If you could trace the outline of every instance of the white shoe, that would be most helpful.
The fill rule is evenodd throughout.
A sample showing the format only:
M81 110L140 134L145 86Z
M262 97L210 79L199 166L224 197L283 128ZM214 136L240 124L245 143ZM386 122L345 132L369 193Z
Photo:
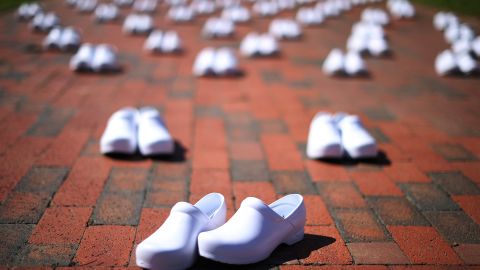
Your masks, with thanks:
M135 153L137 145L137 123L138 112L135 108L127 107L114 113L109 119L105 130L100 140L100 150L102 154L118 153L127 154L131 154Z
M259 37L258 44L258 51L261 55L268 56L273 55L279 52L279 48L278 43L274 36L270 34L266 33Z
M475 60L469 53L461 53L454 56L458 67L461 72L465 74L469 74L477 70L478 66Z
M60 27L54 27L45 38L43 42L43 44L44 48L49 49L56 49L56 50L60 49L60 42L62 34L62 28Z
M372 158L378 156L378 151L375 139L371 136L361 123L359 118L354 115L347 115L337 114L337 124L340 130L342 139L342 143L343 149L347 152L350 157L355 159L360 158Z
M113 4L101 4L96 7L94 14L95 18L98 22L105 22L114 20L118 17L119 11L117 6Z
M438 75L444 76L453 72L458 68L456 60L454 54L449 50L445 50L438 55L435 60L435 69Z
M149 107L140 108L137 119L138 133L138 143L140 152L145 156L152 155L172 154L174 151L174 142L160 114L155 108Z
M347 41L347 49L350 51L355 51L361 53L365 51L367 51L369 43L368 42L369 39L365 36L358 34L354 34L350 36Z
M17 18L21 20L29 20L35 16L37 14L42 12L42 10L41 6L37 3L22 3L17 10Z
M366 69L365 64L363 60L358 52L350 51L345 56L345 63L344 67L345 71L348 75L357 75L366 72Z
M179 35L174 31L166 31L163 37L162 43L162 51L166 53L171 53L176 52L181 50L181 41Z
M236 73L238 69L237 70L238 63L235 55L232 49L228 48L221 48L216 51L215 59L213 65L213 70L216 75L232 75Z
M113 47L107 44L100 44L95 47L95 50L91 65L92 69L97 72L112 71L118 70L118 66L116 53Z
M388 52L389 48L387 41L382 37L373 37L375 38L371 38L368 42L368 50L371 55L375 56L379 56L384 54Z
M162 50L161 46L163 37L164 36L163 32L159 30L154 30L156 31L151 32L146 40L144 44L144 49L151 52L161 52Z
M326 58L323 64L322 69L327 75L333 75L344 71L344 66L345 58L341 50L336 48L332 49Z
M240 45L240 51L242 55L249 57L251 57L258 53L259 42L259 38L260 36L255 32L254 32L247 34L247 35L242 41Z
M95 50L93 45L88 43L84 43L86 44L82 44L80 48L75 55L71 58L70 63L70 69L74 71L82 71L91 70L92 68L92 63L94 55Z
M151 235L137 246L136 251L136 263L139 267L157 270L167 270L186 269L193 265L198 255L197 246L197 238L200 233L218 228L225 223L226 215L226 206L223 195L216 193L210 193L198 201L195 205L185 202L178 202L172 208L170 214L163 224Z
M223 263L234 264L246 264L255 263L267 258L277 246L283 243L291 245L303 239L306 213L302 195L296 194L290 194L276 201L269 205L267 205L257 198L249 197L242 201L241 205L237 212L222 226L214 230L200 233L198 237L198 242L199 252L201 256Z
M336 120L331 114L320 112L315 115L310 125L308 137L306 153L308 158L312 159L327 158L341 158L343 153L342 150L342 143L341 134L337 124Z
M76 50L79 46L81 42L81 38L79 33L78 32L78 31L71 27L67 27L62 30L61 38L59 44L61 49L65 51L69 51Z
M201 50L198 54L196 58L194 63L193 70L194 75L199 76L203 76L214 73L213 72L213 66L215 59L215 49L210 47L208 47Z

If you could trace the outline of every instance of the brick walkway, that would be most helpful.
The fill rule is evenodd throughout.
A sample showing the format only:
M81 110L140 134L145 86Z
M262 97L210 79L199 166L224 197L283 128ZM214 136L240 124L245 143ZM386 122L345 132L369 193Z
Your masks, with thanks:
M320 265L329 268L352 268L362 264L361 269L404 269L404 265L432 265L435 270L455 265L480 265L480 106L478 78L438 78L433 69L434 56L447 46L439 32L434 31L431 23L434 10L418 7L419 18L411 22L394 22L387 31L394 53L392 58L366 59L372 75L370 79L332 79L321 73L321 62L332 47L344 47L352 23L359 19L362 8L357 8L336 19L329 19L322 27L306 29L302 42L282 42L282 57L278 59L240 59L247 76L236 79L197 79L191 76L192 59L206 45L235 45L252 29L266 31L270 19L256 19L251 24L238 27L235 39L215 41L201 39L199 33L204 17L192 25L173 25L164 21L165 7L156 16L156 25L178 30L186 45L184 56L151 56L141 51L144 37L131 37L121 34L121 24L95 25L89 15L80 15L65 7L62 0L45 2L48 9L59 13L64 24L80 27L87 41L112 43L118 47L125 73L107 76L74 74L67 69L70 55L37 51L43 35L30 33L25 24L14 21L12 13L1 15L0 23L0 265L6 266L48 266L106 266L135 267L134 247L162 223L172 205L179 200L194 201L209 192L216 191L226 195L230 216L246 196L256 196L268 202L287 193L304 193L308 213L305 239L296 245L279 247L268 260L245 269L313 269ZM154 105L163 112L180 150L172 160L133 159L121 160L104 157L98 152L98 140L111 113L127 105L131 106ZM304 152L309 122L318 110L343 111L359 114L379 143L383 156L373 162L338 164L306 160ZM195 269L231 268L200 259ZM480 26L479 21L470 21L475 26Z

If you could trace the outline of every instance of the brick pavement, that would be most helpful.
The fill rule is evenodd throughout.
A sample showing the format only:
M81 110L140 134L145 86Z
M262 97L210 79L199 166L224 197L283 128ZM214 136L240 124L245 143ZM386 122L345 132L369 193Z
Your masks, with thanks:
M59 13L63 22L82 28L86 41L115 43L125 72L116 75L74 74L67 69L70 55L38 51L43 35L30 33L25 24L16 22L11 12L0 16L0 203L0 263L2 267L62 268L108 267L135 268L133 248L162 223L174 203L181 200L194 201L211 191L224 193L231 216L244 197L256 196L268 202L287 193L304 193L307 209L306 238L293 246L281 246L265 261L244 269L442 269L480 267L480 135L478 78L439 78L434 74L433 61L437 53L447 47L440 33L433 30L431 23L434 9L416 7L419 15L414 21L394 21L387 29L393 52L392 58L366 59L372 76L366 79L332 79L321 74L321 62L332 47L343 47L352 24L358 19L362 8L356 8L337 19L330 19L320 27L305 29L305 37L299 42L281 42L282 54L278 59L240 59L245 77L225 79L195 79L190 73L195 54L206 45L238 45L242 36L252 29L266 31L270 19L258 19L240 27L232 40L205 40L198 35L204 18L197 19L195 24L174 25L162 19L166 9L163 5L156 15L156 26L178 30L187 50L183 56L151 56L141 51L144 37L131 37L121 34L121 23L99 25L92 22L90 16L78 14L64 6L62 1L45 1L46 7ZM174 159L144 159L120 160L100 156L98 142L110 113L126 105L133 106L152 105L162 110L179 149ZM378 141L383 155L373 162L349 162L331 163L307 160L304 153L309 122L318 110L357 113ZM201 259L194 269L241 269ZM476 27L480 26L477 20L467 20Z

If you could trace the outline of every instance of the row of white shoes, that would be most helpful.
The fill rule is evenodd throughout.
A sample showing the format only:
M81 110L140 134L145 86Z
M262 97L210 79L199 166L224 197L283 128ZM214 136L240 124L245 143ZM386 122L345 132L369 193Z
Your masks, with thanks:
M209 18L208 18L204 25L202 29L202 35L207 38L223 38L232 36L234 34L235 26L233 20L217 17L211 17Z
M302 24L307 26L318 25L322 24L324 22L325 18L323 14L320 10L316 8L302 7L297 12L295 17L298 22Z
M43 44L44 48L49 49L65 51L73 51L77 50L81 43L81 37L79 33L75 28L71 27L54 27L44 39Z
M150 52L155 53L179 53L182 49L181 40L179 36L176 31L164 31L156 30L151 32L146 40L144 44L144 49Z
M169 215L163 224L151 235L139 244L136 249L136 263L139 267L157 270L175 270L186 269L193 265L197 259L198 255L216 261L229 264L249 264L258 262L268 258L275 248L281 244L293 245L303 239L306 220L306 209L301 194L289 194L268 205L254 197L248 197L242 201L241 206L230 219L226 222L226 204L223 195L218 193L210 193L193 205L186 202L178 202L173 206Z
M437 74L441 76L450 75L461 73L467 75L478 72L479 70L479 65L472 55L474 54L478 57L480 57L480 36L475 37L476 35L472 28L468 25L460 22L459 18L455 14L448 12L438 12L433 19L433 24L436 29L443 32L445 40L451 45L450 49L447 49L437 55L434 66Z
M171 8L170 8L167 14L167 16L171 21L176 22L188 22L192 21L195 17L195 12L193 8L186 6L175 6Z
M210 47L208 47L201 50L198 54L195 60L193 67L193 74L196 76L232 76L239 75L240 71L237 58L233 50L226 47L222 47L217 49Z
M322 68L323 72L329 76L344 75L353 76L366 75L368 71L366 65L359 52L353 51L348 51L345 55L341 49L335 48L330 51L323 63Z
M110 45L106 44L94 45L89 43L85 43L80 46L78 51L73 55L70 61L70 69L74 71L85 72L85 71L102 72L114 72L119 71L120 67L117 61L117 55L116 50Z
M174 142L159 112L154 107L145 107L138 109L127 107L115 112L110 118L100 140L100 150L102 154L134 154L138 148L141 154L145 156L173 154L174 150Z
M241 54L248 57L261 56L270 56L277 55L280 51L278 43L276 39L270 33L259 34L255 32L247 34L240 44L240 50Z
M342 158L346 155L353 159L372 158L377 157L378 151L375 139L369 133L363 126L358 116L345 114L345 113L330 114L325 112L319 112L314 117L310 125L308 137L306 153L308 158L313 159L331 158L336 159Z
M355 51L361 53L367 52L373 56L379 56L387 54L390 50L388 42L385 36L384 31L381 25L369 22L362 21L353 25L351 34L347 41L347 49L351 51Z
M246 7L240 6L234 6L223 9L221 16L221 17L232 21L236 23L244 23L249 21L251 16L249 11Z

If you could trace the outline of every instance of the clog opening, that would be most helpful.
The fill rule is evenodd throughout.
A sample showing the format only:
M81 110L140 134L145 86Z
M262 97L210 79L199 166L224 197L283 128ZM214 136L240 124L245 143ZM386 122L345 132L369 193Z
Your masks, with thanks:
M269 207L279 215L284 218L288 217L296 210L303 200L301 195L295 194L290 194L276 201L269 205Z
M195 205L198 208L206 215L210 218L214 216L215 214L220 208L223 203L223 198L220 194L216 193L212 193L207 195L198 201Z

